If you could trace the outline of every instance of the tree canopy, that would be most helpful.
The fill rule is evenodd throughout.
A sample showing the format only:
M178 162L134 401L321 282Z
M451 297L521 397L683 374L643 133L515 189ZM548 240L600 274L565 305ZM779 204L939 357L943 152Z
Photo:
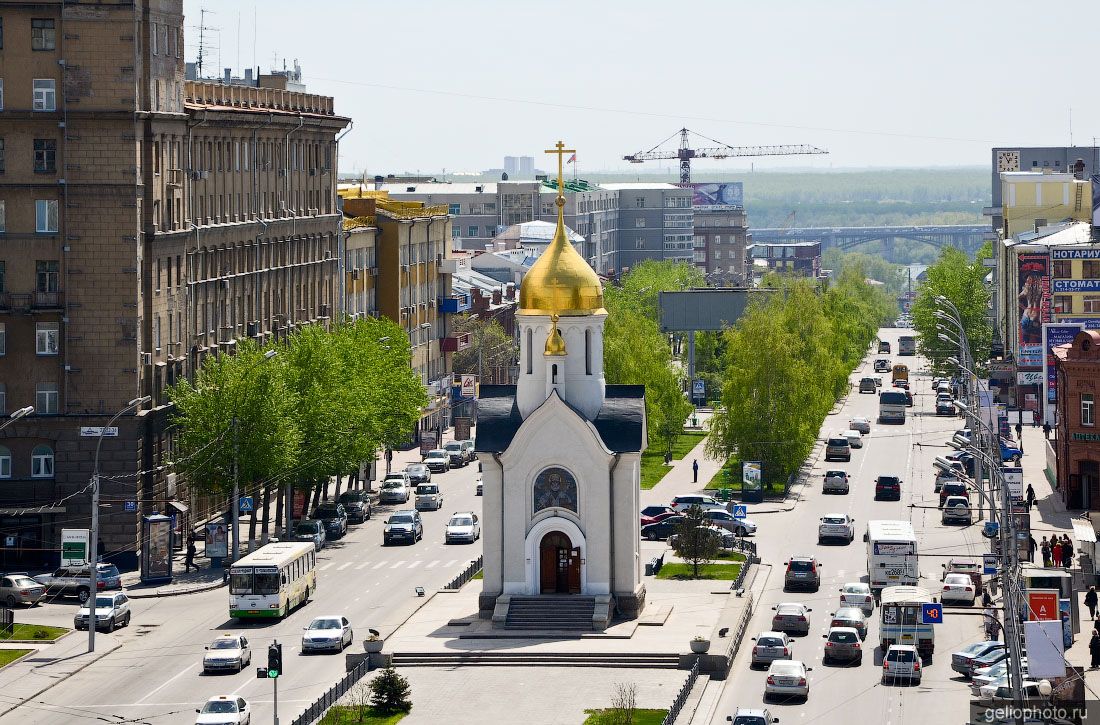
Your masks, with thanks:
M926 272L925 278L918 287L918 295L912 306L911 313L914 328L919 334L918 346L920 353L929 360L933 370L942 374L958 369L946 362L948 357L957 356L958 350L954 344L939 339L940 327L946 328L948 336L958 339L958 332L953 323L940 321L934 314L936 310L950 310L937 299L942 295L959 310L962 324L971 345L973 356L977 362L989 359L992 339L992 327L988 318L991 293L983 281L989 272L982 261L992 256L992 245L985 243L972 262L961 250L948 247L942 251L939 258Z

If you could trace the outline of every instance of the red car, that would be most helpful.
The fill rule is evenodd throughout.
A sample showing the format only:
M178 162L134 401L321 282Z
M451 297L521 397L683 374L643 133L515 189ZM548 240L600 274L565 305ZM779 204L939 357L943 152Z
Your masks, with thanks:
M653 510L658 507L647 507L642 513L640 517L641 526L644 526L661 521L671 516L679 514L677 512L664 506L662 510Z

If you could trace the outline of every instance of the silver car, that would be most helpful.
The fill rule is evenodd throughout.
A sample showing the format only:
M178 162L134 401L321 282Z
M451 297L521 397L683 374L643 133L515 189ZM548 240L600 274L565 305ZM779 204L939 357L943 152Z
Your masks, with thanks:
M245 666L251 665L251 650L247 638L239 635L222 635L214 640L206 649L203 659L203 673L222 671L241 672Z
M828 470L824 475L824 479L822 489L822 493L838 492L844 494L848 494L850 489L849 476L845 471L835 470Z
M771 608L777 613L773 616L772 625L773 630L790 633L795 632L803 634L808 634L810 627L810 613L812 609L801 603L781 603Z
M416 497L415 502L415 508L418 510L438 510L442 507L443 501L443 497L437 484L419 484L415 490Z
M922 672L921 658L916 648L911 645L891 645L883 658L881 681L883 685L901 678L912 684L920 684Z
M810 688L808 680L808 674L812 669L805 666L803 662L795 660L775 660L769 667L764 694L765 701L770 697L781 699L796 698L808 699Z
M3 575L0 579L0 602L9 608L13 608L19 603L33 606L41 600L45 593L45 586L33 580L26 573L14 574Z
M856 629L847 627L831 627L827 634L822 635L826 640L823 658L823 664L839 661L861 664L863 654L860 636Z
M391 479L383 482L380 491L379 502L383 504L400 504L407 503L410 497L410 493L409 489L404 481L396 479Z
M786 633L777 631L766 631L753 638L755 643L752 650L750 666L754 667L764 664L769 664L775 660L792 658L792 640Z
M340 651L353 642L353 633L350 623L345 617L333 615L318 617L313 620L308 627L304 628L301 645L303 654L307 652L328 650L333 651Z
M445 531L445 544L456 542L475 543L480 537L480 524L478 516L472 512L455 512L447 523Z

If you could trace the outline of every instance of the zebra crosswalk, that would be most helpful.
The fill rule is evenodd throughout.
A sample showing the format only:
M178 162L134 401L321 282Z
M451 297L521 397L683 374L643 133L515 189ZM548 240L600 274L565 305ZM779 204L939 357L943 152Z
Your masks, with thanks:
M420 558L415 560L345 562L338 564L334 562L326 562L317 566L317 572L323 572L331 570L339 572L352 568L357 571L366 569L377 570L388 567L389 570L422 568L426 569L441 568L448 569L467 563L467 560L434 560L426 562Z

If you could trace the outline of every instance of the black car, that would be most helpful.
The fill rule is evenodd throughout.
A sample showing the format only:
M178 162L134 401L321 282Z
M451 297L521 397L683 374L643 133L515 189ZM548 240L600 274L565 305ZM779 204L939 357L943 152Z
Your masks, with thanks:
M362 523L371 518L372 512L372 505L369 497L364 491L346 491L339 496L339 503L343 505L345 509L350 523Z
M676 527L680 522L684 520L684 516L672 516L658 522L641 527L641 536L652 541L666 539L675 532Z
M385 523L383 537L383 546L396 542L405 542L412 544L423 538L423 527L421 517L418 511L403 510L394 512Z
M935 412L937 416L952 416L956 414L955 406L951 401L941 400L936 403Z
M339 503L326 503L317 507L312 513L310 518L319 520L323 522L327 538L333 540L343 537L347 533L348 525L348 515L343 505Z
M425 483L431 482L432 471L424 463L414 463L406 466L405 471L409 476L410 482L414 484Z
M895 500L901 500L901 479L895 476L878 476L875 481L875 491L874 498L877 500L889 498Z

